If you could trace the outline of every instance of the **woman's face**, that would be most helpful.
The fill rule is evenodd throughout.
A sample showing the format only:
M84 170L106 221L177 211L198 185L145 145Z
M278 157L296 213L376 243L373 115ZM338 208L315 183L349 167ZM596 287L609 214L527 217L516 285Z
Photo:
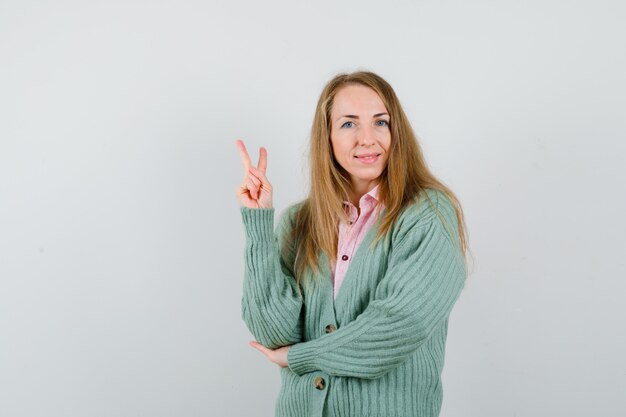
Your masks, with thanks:
M391 139L391 134L389 125L390 117L384 104L376 92L370 88L362 85L351 84L341 88L335 95L331 113L331 129L330 138L334 155L339 164L350 174L353 190L362 193L366 193L376 185L379 177L386 166Z

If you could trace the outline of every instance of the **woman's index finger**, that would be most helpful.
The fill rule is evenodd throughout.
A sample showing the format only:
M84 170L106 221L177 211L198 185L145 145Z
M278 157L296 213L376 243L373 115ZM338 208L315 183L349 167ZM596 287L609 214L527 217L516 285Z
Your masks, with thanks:
M261 146L259 153L259 159L258 163L257 168L260 171L264 174L266 173L267 165L267 152L266 148L262 147Z
M252 164L248 153L246 149L245 145L242 140L237 140L236 142L242 162L243 165L246 172L248 172Z

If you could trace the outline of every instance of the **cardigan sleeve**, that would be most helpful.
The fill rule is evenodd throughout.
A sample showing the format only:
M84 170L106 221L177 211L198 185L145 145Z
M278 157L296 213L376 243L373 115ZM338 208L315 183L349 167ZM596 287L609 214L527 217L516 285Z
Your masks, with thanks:
M458 246L458 240L449 234L437 217L433 215L427 223L415 224L404 236L390 255L388 270L376 288L374 298L356 319L332 332L310 341L293 345L288 352L288 367L299 376L308 372L321 371L330 375L372 379L380 377L401 364L413 352L426 342L434 330L447 318L463 287L466 274L464 258Z
M275 231L273 230L274 216L274 208L266 209L253 209L241 206L241 212L246 235L246 241L244 255L245 264L244 269L243 291L241 303L243 320L255 339L268 348L274 348L302 341L302 324L300 318L303 302L292 271L292 262L284 256L282 251L290 226L290 209L283 215ZM293 251L287 251L288 256Z

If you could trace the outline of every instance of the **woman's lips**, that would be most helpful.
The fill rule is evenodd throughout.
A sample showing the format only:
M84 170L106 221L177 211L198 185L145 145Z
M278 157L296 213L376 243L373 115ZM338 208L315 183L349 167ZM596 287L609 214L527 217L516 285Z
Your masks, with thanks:
M356 156L356 157L359 161L365 164L371 164L376 163L380 155L378 154L366 154L368 155Z

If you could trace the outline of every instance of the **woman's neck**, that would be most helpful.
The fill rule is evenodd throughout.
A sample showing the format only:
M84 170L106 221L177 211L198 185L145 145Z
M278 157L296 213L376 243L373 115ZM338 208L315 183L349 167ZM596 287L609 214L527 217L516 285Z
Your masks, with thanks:
M358 210L360 215L360 210L359 203L361 198L370 191L378 185L378 179L370 181L355 184L353 182L352 187L349 193L350 200Z

